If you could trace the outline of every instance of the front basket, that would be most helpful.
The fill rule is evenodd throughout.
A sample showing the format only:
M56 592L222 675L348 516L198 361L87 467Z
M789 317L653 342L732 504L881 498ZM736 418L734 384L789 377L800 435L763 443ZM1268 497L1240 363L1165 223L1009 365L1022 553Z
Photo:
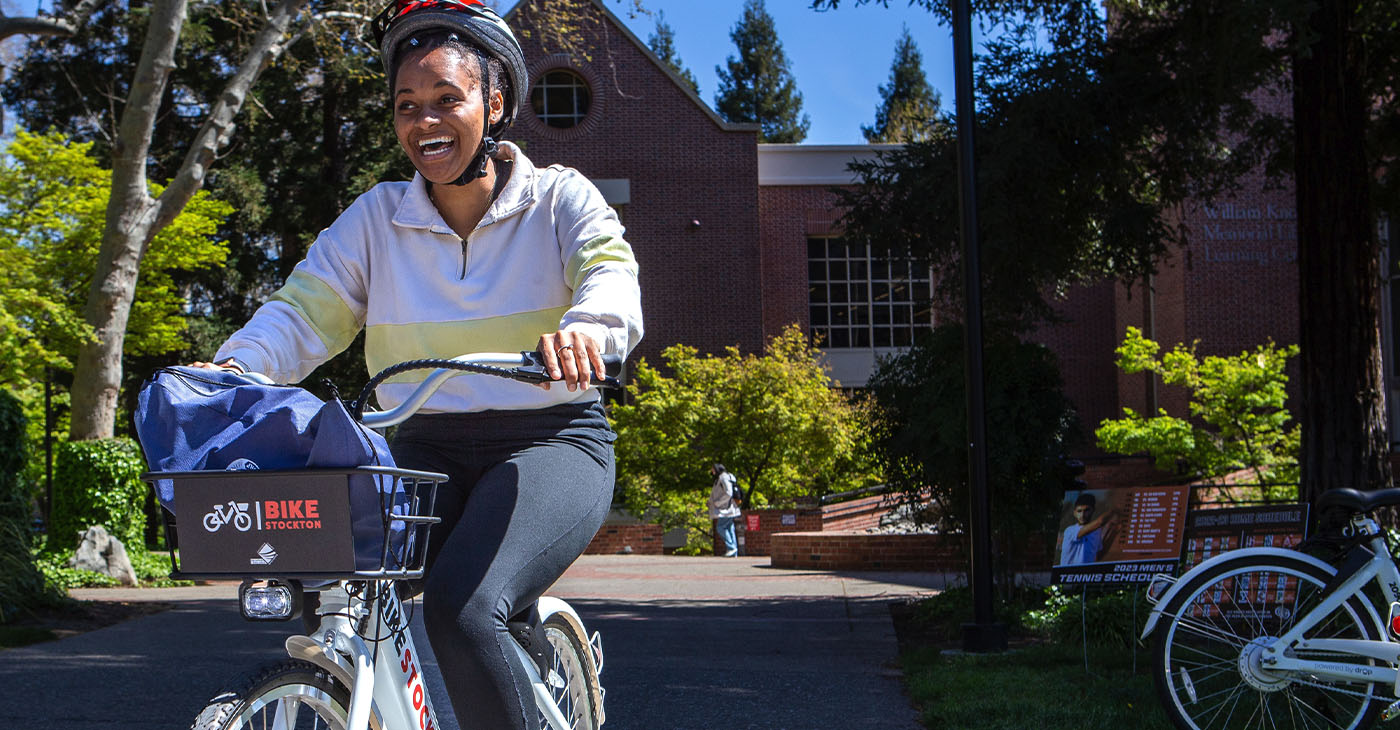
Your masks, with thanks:
M249 471L148 472L141 477L155 487L160 481L170 483L174 499L161 509L172 558L172 578L194 579L272 578L325 579L421 579L430 527L440 520L432 515L437 487L448 478L443 474L384 467L364 466L349 468Z

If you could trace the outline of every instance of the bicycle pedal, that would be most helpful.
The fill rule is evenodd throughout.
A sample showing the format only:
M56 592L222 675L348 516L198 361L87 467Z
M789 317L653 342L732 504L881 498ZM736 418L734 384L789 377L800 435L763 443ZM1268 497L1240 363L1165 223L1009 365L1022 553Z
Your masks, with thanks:
M1389 721L1400 715L1400 700L1397 700L1389 705L1380 715L1380 721L1384 722Z

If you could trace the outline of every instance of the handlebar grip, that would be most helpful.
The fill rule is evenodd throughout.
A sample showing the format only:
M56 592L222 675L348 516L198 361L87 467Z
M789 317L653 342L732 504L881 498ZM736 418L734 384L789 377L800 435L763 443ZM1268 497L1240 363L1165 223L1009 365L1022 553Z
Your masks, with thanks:
M616 377L621 374L624 360L622 356L614 354L603 354L602 358L604 365L604 370L603 374L593 373L590 383L594 385L612 388L620 388L624 386ZM522 358L526 365L516 369L516 372L530 382L547 382L552 380L544 374L543 359L537 351L521 351Z
M605 374L609 377L615 378L621 374L624 360L622 356L614 354L604 354L602 358L605 368Z

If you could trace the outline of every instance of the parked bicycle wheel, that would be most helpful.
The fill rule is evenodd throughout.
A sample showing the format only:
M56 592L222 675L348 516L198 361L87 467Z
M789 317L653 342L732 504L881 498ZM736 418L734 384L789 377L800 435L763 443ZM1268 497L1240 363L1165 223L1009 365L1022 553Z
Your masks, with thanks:
M1324 587L1335 572L1292 557L1243 554L1192 580L1168 605L1154 631L1154 679L1165 709L1177 727L1187 730L1232 730L1236 728L1337 728L1349 730L1369 726L1380 706L1370 684L1334 683L1292 673L1270 672L1256 659L1263 648L1321 602ZM1323 618L1309 633L1309 638L1377 639L1381 635L1373 609L1354 597ZM1363 661L1358 658L1296 654L1301 658L1325 658L1330 661Z
M600 683L589 643L580 625L565 613L555 613L544 621L544 631L554 653L552 666L553 678L545 678L555 703L570 723L571 730L597 730L603 721ZM541 714L541 726L547 726Z
M325 671L308 662L297 660L287 660L267 667L253 674L237 689L221 693L213 698L192 724L191 730L221 730L277 728L285 730L344 730L348 717L349 691L334 681Z

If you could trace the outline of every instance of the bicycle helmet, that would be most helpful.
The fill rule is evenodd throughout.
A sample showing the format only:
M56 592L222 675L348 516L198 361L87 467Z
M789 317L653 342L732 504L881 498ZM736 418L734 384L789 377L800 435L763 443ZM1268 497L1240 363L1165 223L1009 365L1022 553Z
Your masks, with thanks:
M421 41L439 33L451 36L476 52L480 71L484 113L483 138L477 154L462 175L451 184L463 185L486 174L486 160L497 150L496 136L514 120L522 108L522 94L528 77L521 45L503 19L479 0L395 0L376 16L371 23L391 87L400 57L417 46ZM501 62L509 81L508 88L503 89L504 109L501 121L492 126L490 119L487 60L485 54Z

